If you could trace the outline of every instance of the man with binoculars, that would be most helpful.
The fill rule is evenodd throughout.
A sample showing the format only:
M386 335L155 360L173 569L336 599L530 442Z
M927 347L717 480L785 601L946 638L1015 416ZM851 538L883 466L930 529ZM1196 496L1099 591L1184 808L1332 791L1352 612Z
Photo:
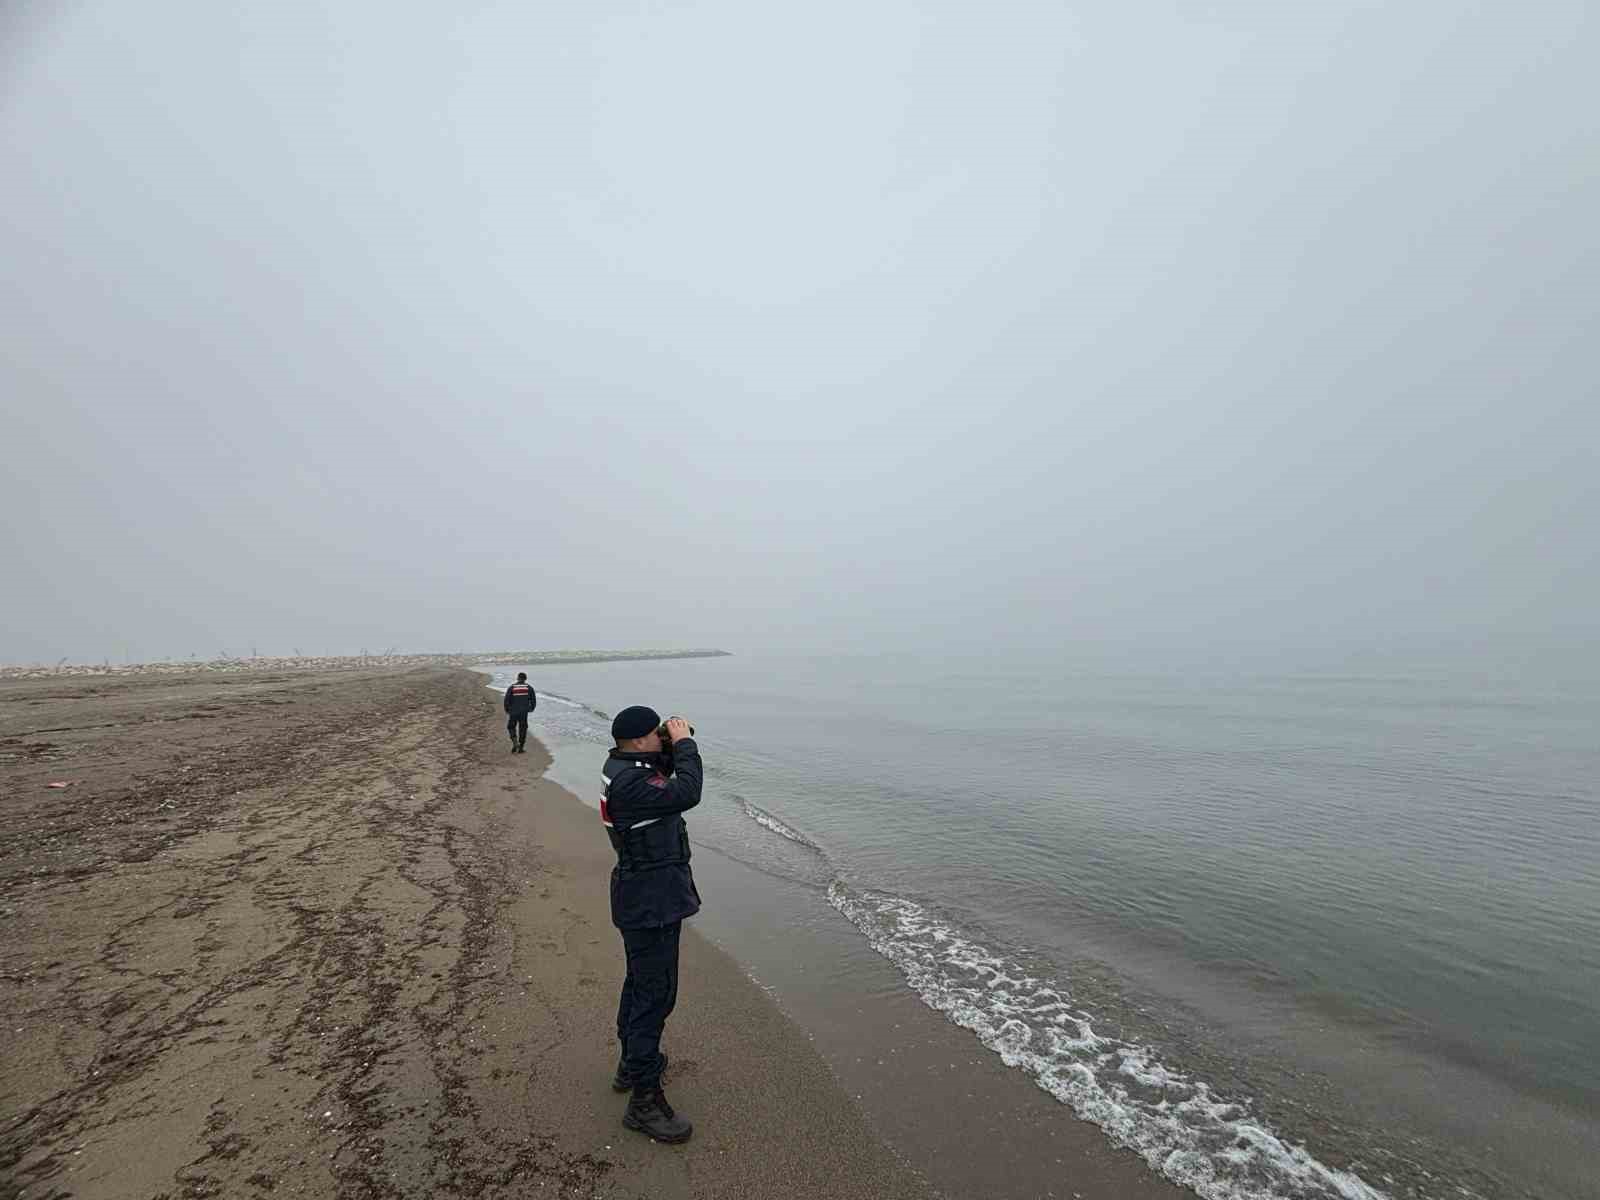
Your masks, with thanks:
M689 865L690 847L682 813L700 803L703 771L691 725L676 716L663 723L652 709L637 705L618 712L611 726L615 744L605 764L600 814L618 861L610 877L611 916L623 939L627 968L616 1021L621 1057L613 1083L614 1091L632 1091L623 1124L662 1142L684 1142L692 1135L692 1123L674 1113L661 1088L661 1076L667 1061L659 1046L664 1025L676 1002L681 922L699 910L700 900Z

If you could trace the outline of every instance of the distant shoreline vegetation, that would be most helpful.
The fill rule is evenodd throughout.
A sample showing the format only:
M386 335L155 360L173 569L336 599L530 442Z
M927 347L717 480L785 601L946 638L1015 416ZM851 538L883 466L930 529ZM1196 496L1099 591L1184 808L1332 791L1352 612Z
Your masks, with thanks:
M406 654L394 652L335 656L224 656L209 660L173 659L133 664L113 664L107 660L97 664L73 664L63 660L52 665L41 664L0 666L0 679L24 679L63 676L106 676L130 674L178 674L196 672L232 672L300 670L351 670L421 666L475 666L491 664L539 665L717 657L730 656L730 652L718 649L588 650L512 650L508 651Z

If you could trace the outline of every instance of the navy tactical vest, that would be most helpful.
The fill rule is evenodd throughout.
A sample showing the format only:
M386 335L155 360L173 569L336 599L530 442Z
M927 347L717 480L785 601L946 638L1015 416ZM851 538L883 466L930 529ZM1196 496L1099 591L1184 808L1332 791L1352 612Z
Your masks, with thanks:
M609 801L612 784L627 771L641 770L659 774L657 767L646 759L631 760L608 758L603 768L604 783L600 808L601 818L612 846L618 857L618 868L625 873L639 872L664 866L687 864L690 860L690 848L686 823L679 813L632 822L614 820Z

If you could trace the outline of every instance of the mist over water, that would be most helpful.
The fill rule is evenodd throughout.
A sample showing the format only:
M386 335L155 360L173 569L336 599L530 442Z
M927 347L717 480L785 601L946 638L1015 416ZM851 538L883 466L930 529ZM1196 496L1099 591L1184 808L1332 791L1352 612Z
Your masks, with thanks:
M821 890L902 973L909 987L1083 1115L1205 1195L1365 1195L1353 1181L1391 1195L1517 1195L1563 1196L1600 1163L1581 1147L1600 1110L1592 1063L1600 1060L1600 746L1600 672L1579 654L1479 648L1473 652L1345 660L1273 671L1214 663L1136 669L1094 659L876 656L600 665L535 671L535 685L607 712L636 701L692 717L709 760L707 799L691 820L696 841ZM607 737L595 713L546 700L538 729L596 777Z

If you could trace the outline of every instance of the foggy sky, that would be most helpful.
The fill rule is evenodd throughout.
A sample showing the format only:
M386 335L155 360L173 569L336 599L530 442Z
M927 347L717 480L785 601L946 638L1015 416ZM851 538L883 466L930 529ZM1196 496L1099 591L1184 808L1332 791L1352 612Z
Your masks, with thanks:
M1600 21L1590 0L944 2L616 4L90 3L13 6L0 33L0 401L3 424L0 661L475 647L690 645L806 649L1255 638L1289 641L1542 630L1594 635L1600 610Z

